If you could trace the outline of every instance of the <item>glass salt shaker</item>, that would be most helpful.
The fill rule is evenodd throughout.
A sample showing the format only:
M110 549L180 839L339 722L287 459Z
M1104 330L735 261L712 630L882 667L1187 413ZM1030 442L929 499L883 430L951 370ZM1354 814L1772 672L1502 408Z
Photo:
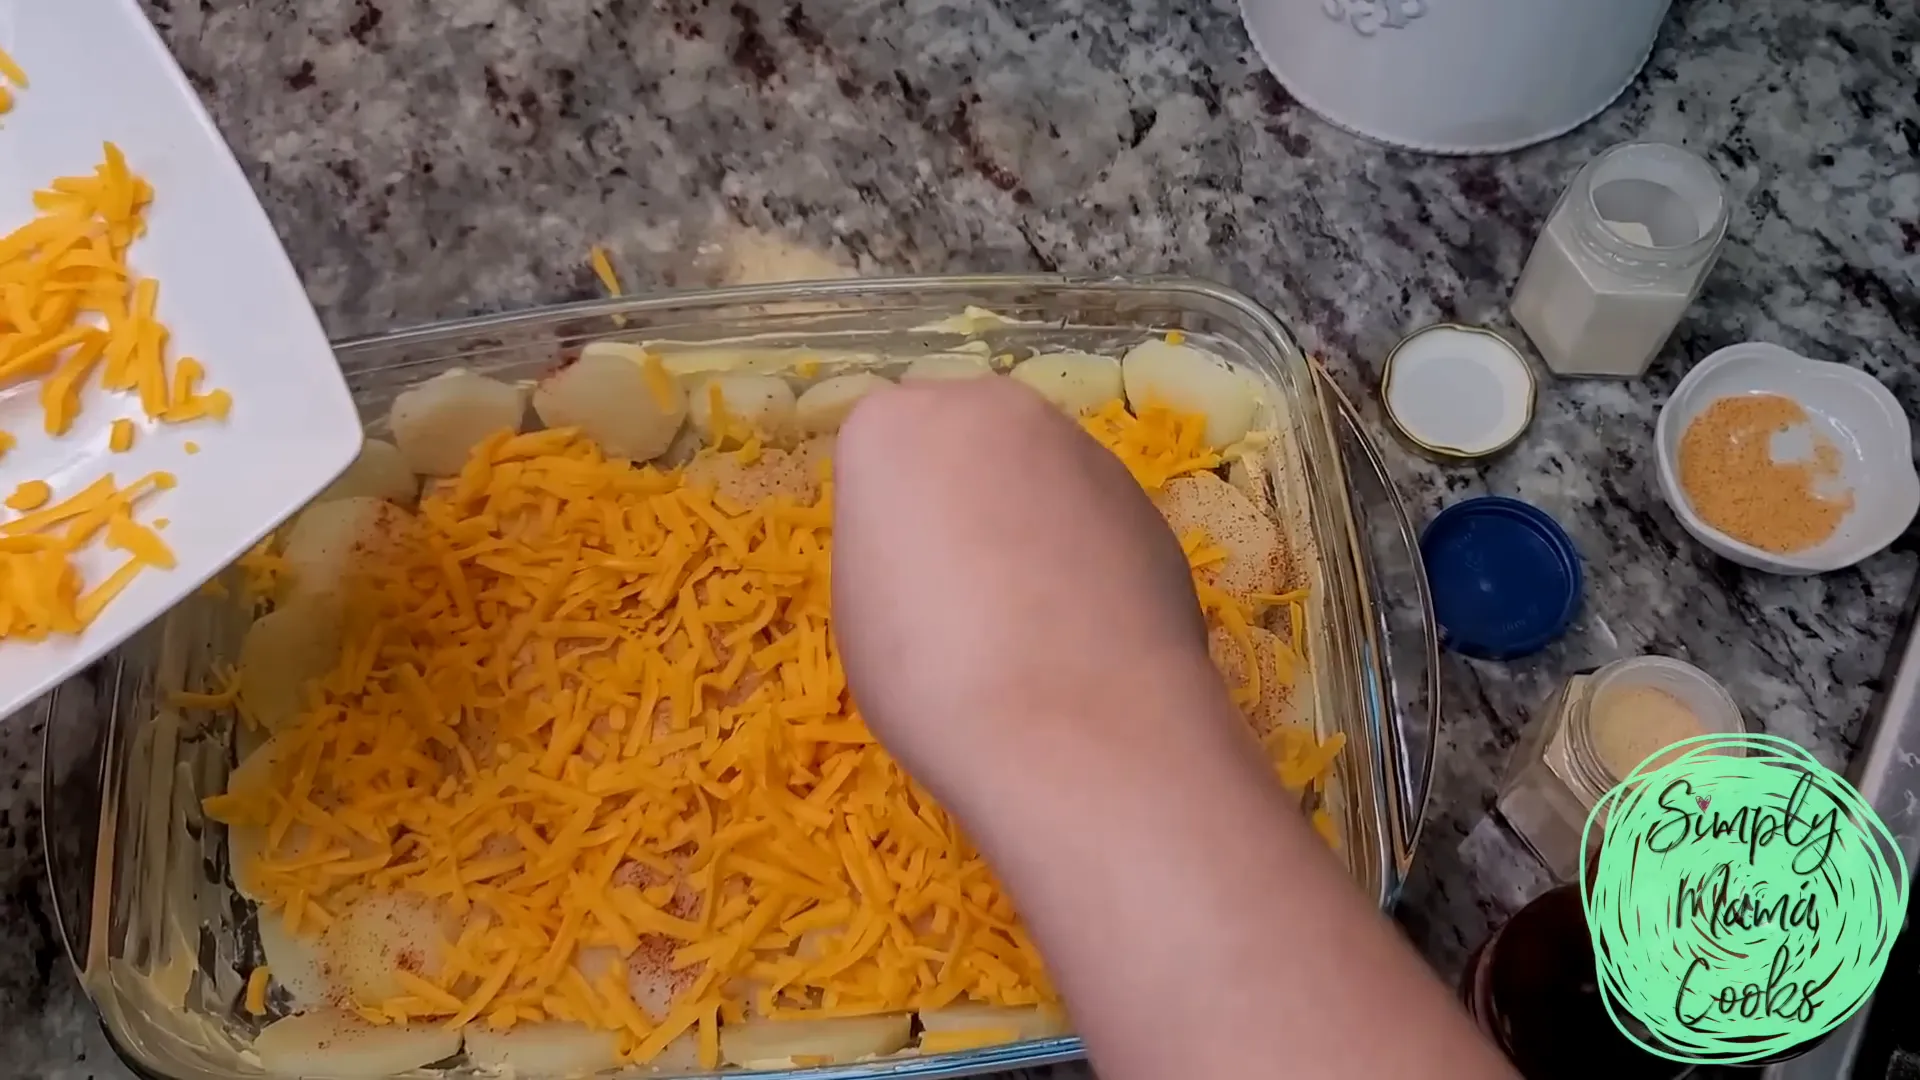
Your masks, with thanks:
M1597 801L1643 761L1681 739L1704 734L1734 734L1747 730L1737 706L1720 683L1694 666L1675 659L1647 656L1616 661L1591 673L1575 675L1556 694L1516 745L1495 807L1558 881L1577 879L1584 825ZM1602 832L1597 827L1591 841L1597 844Z
M1549 367L1559 375L1633 377L1644 373L1698 293L1717 256L1730 210L1721 179L1703 159L1680 147L1657 143L1631 143L1613 146L1584 167L1558 201L1536 241L1515 289L1510 310Z

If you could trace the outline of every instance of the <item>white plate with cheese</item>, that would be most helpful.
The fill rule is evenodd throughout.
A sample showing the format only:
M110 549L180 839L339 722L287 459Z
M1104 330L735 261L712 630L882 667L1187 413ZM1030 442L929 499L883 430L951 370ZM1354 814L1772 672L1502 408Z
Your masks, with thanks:
M361 427L324 332L247 180L164 45L133 0L0 0L0 47L17 71L0 74L0 428L13 442L0 459L0 572L0 716L12 712L140 628L239 556L320 490L352 460L361 442ZM171 475L171 488L152 483L117 525L110 506L49 524L44 513L110 476L117 491L155 474ZM43 549L31 563L20 552L72 544L62 571ZM189 356L205 369L196 386L179 383ZM67 536L83 520L102 526L83 542ZM79 178L58 195L39 196L59 178ZM150 319L140 311L147 290L154 292ZM76 388L64 395L49 387L62 379ZM146 541L156 539L169 551L163 559ZM105 308L122 308L109 325Z

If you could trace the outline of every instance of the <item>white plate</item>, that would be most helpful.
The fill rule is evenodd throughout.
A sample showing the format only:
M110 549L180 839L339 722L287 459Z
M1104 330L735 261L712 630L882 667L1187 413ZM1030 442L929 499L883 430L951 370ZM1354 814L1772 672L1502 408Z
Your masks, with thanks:
M1768 343L1742 343L1718 350L1695 366L1683 379L1660 411L1656 432L1660 484L1664 496L1686 529L1710 549L1736 562L1773 573L1795 575L1821 573L1849 566L1887 546L1904 531L1920 508L1920 479L1913 462L1908 418L1890 391L1870 375L1846 365L1814 360ZM1808 414L1809 426L1832 443L1841 455L1841 480L1853 492L1854 504L1830 538L1810 549L1792 554L1771 553L1735 539L1705 523L1693 510L1677 480L1677 447L1691 421L1714 401L1731 395L1771 393L1797 401Z
M132 0L0 0L0 43L31 80L0 121L0 235L32 218L31 193L59 176L90 174L112 140L155 189L146 234L128 252L135 271L159 280L159 317L172 329L172 357L195 356L208 370L201 389L225 388L235 402L228 420L164 426L146 419L132 395L87 388L74 428L58 439L44 435L36 382L0 388L0 427L20 440L0 461L0 498L26 479L45 479L62 499L109 472L122 486L155 469L174 473L179 486L141 503L140 520L170 519L162 535L180 561L174 571L146 570L81 635L38 643L0 641L0 717L12 711L111 648L232 561L341 472L357 452L362 432L342 376L304 291L248 182L157 35ZM79 561L89 583L97 581L125 558L97 543ZM115 455L107 449L109 425L124 416L139 428L133 450Z

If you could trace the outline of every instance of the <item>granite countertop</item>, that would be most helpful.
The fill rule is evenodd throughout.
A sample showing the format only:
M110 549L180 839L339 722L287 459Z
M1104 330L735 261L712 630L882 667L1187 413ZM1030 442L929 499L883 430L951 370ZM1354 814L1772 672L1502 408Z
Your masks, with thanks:
M1399 919L1436 966L1449 977L1493 922L1543 883L1487 814L1497 769L1531 712L1568 672L1641 651L1685 656L1725 681L1750 717L1841 765L1858 736L1916 569L1912 536L1853 570L1797 581L1744 572L1693 544L1659 500L1649 447L1656 407L1690 364L1720 345L1751 338L1866 367L1913 408L1920 403L1920 58L1920 11L1895 0L1679 0L1642 79L1596 122L1544 146L1496 158L1433 159L1363 143L1307 114L1257 64L1230 2L1030 0L1019 3L625 0L409 4L386 0L147 0L148 10L246 168L332 333L342 336L595 295L587 247L606 245L633 289L772 276L1006 270L1185 273L1228 282L1274 308L1324 360L1380 434L1372 388L1384 353L1404 331L1442 317L1512 330L1502 309L1536 228L1578 165L1609 143L1637 137L1675 141L1701 152L1724 174L1739 204L1722 260L1684 326L1644 380L1544 384L1537 421L1519 448L1485 468L1440 468L1382 444L1417 518L1471 493L1511 493L1545 507L1567 526L1589 566L1584 610L1571 634L1541 655L1508 665L1447 659L1433 814ZM53 932L40 870L38 735L20 720L0 735L0 1070L59 1077L124 1077L81 1002Z

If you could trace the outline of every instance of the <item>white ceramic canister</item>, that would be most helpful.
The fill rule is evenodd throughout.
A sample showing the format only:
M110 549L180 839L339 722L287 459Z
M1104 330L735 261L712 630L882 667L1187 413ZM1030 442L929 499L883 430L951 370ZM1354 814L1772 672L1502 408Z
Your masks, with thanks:
M1521 147L1565 133L1600 112L1629 85L1647 59L1670 0L1241 0L1242 17L1250 37L1273 75L1303 105L1341 127L1382 142L1437 153L1494 153Z

